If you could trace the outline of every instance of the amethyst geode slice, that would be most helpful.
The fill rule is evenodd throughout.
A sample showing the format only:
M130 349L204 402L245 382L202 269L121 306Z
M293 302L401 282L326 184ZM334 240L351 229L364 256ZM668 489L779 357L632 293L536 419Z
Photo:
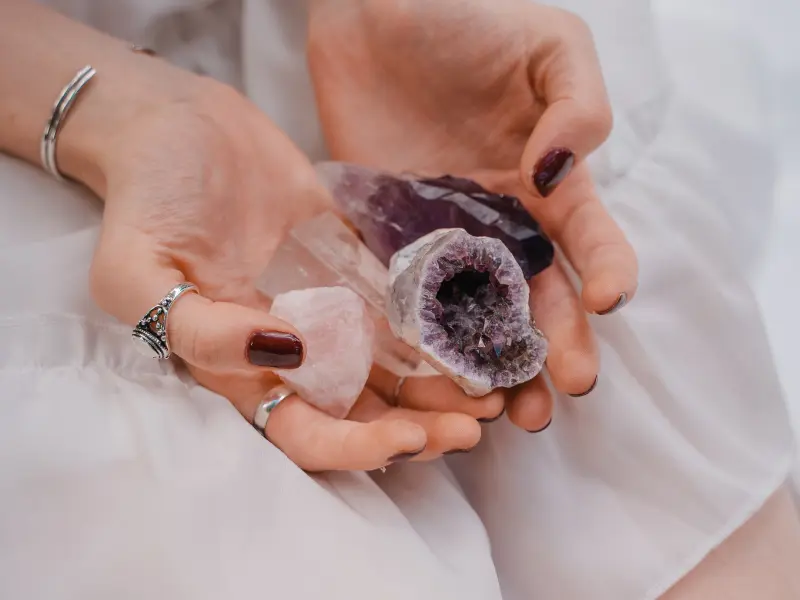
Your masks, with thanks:
M462 229L442 229L430 233L396 253L391 260L389 298L387 316L393 333L420 352L431 366L455 381L471 396L480 397L499 387L512 387L535 377L543 367L548 343L534 325L529 308L529 287L518 262L502 241L487 237L474 237Z
M352 164L333 162L323 162L316 165L319 180L326 186L345 215L361 233L365 244L387 267L394 253L433 231L444 228L460 228L472 235L496 238L504 243L519 264L527 280L553 263L554 251L553 245L516 197L491 193L473 181L448 175L436 178L414 178L410 176L396 176Z

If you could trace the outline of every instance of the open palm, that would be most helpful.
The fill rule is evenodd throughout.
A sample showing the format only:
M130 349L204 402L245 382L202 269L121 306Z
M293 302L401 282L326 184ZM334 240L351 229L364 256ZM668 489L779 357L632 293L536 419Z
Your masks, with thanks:
M200 86L187 100L167 101L141 113L119 132L124 144L113 144L103 153L105 209L101 235L92 266L93 294L99 305L131 326L174 285L187 280L197 284L202 295L186 294L170 310L167 331L171 348L200 383L228 399L249 420L264 396L279 380L273 369L298 367L303 358L303 341L291 325L269 315L267 302L255 285L287 230L333 206L305 156L265 116L236 91L214 84L189 81L185 87ZM474 419L464 414L394 407L387 403L379 376L374 387L365 390L346 420L336 420L293 395L276 408L266 427L270 440L300 466L311 471L374 469L402 459L429 460L448 451L470 449L480 439L480 429Z
M523 0L418 2L406 0L364 0L354 3L320 0L313 5L310 22L308 56L325 136L333 158L398 172L408 171L429 175L452 174L477 180L491 190L518 196L560 247L582 283L580 297L567 277L567 267L557 264L532 279L532 307L537 323L551 341L547 367L556 390L578 396L594 388L600 364L586 312L605 314L620 307L636 293L637 270L636 255L598 199L584 160L610 133L611 115L590 32L580 19L569 13ZM540 377L507 397L510 419L529 431L548 425L553 402L544 380Z

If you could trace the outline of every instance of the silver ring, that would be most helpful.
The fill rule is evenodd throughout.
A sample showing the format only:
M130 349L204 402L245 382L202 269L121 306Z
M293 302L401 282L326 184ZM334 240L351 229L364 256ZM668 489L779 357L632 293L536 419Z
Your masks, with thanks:
M170 357L171 353L167 335L167 319L169 311L179 297L188 292L200 293L197 287L194 283L185 282L176 286L157 304L148 310L134 328L131 335L136 347L143 355L157 359L166 359Z
M253 419L253 425L266 439L266 434L265 429L271 413L280 403L296 393L285 385L280 385L269 390L256 409Z
M89 65L85 65L62 90L53 107L51 115L46 124L40 145L40 157L44 170L62 182L64 178L58 169L56 162L56 143L58 133L71 107L81 90L92 78L97 71Z
M399 397L402 387L406 381L406 377L404 376L398 379L395 385L392 400L394 406L398 406Z

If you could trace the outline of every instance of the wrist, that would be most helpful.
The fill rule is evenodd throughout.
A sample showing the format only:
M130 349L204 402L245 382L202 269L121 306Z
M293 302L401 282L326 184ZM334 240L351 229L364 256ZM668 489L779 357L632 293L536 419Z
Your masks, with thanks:
M171 66L164 61L132 52L129 44L88 27L35 2L6 2L0 0L0 150L41 166L39 149L45 125L59 92L87 62L96 69L96 75L80 92L62 123L56 141L56 164L64 175L82 182L103 196L106 155L114 150L113 145L125 129L129 129L139 115L155 106L177 101L193 94L205 79Z
M123 152L127 132L150 113L170 105L190 103L203 96L204 89L214 85L211 81L173 66L159 59L134 53L126 46L114 58L93 63L98 72L77 100L59 133L56 150L57 165L62 174L83 184L104 198L108 172L116 158Z

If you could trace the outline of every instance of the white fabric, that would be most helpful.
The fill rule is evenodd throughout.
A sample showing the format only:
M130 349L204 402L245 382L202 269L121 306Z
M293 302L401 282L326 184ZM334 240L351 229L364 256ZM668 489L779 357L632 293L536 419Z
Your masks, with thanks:
M757 79L757 62L744 44L681 21L680 44L670 48L682 69L662 132L625 178L605 190L604 199L637 248L641 263L640 295L611 321L599 317L593 322L602 339L602 378L592 401L563 399L557 406L552 435L531 442L507 424L492 429L475 456L453 468L489 531L499 577L510 598L523 598L531 588L546 598L655 598L673 583L675 573L692 565L736 528L784 478L792 460L790 432L756 302L743 281L763 250L769 217L769 194L762 186L775 167L762 130L763 115L756 93L745 93ZM485 486L501 464L510 469L526 464L528 477L507 477L497 489ZM537 532L528 537L513 534L519 530ZM713 86L704 82L713 71ZM525 454L522 444L536 449Z
M697 3L690 0L664 0L664 12L669 15L685 14L734 32L749 32L762 51L764 58L761 67L765 84L764 92L769 96L769 109L765 125L770 134L771 144L778 159L778 175L764 258L753 279L764 314L770 339L775 351L775 358L792 412L795 432L800 432L800 371L796 367L796 346L800 333L800 312L796 308L796 300L800 295L800 282L794 268L800 255L800 204L797 200L800 195L800 78L800 42L795 25L800 17L800 6L795 5L787 17L770 4L767 11L759 1L741 2L737 10L729 10L729 0L714 0L703 4L703 10L697 11ZM794 471L795 488L800 488L800 461Z
M758 56L746 42L729 31L674 19L660 21L669 70L662 64L654 26L643 1L570 1L594 25L618 117L615 137L593 163L608 206L630 237L641 258L641 289L635 301L618 315L594 320L603 350L601 382L590 398L559 400L553 425L544 435L528 435L501 421L486 427L482 444L472 453L443 464L394 466L385 476L350 473L308 477L256 434L225 401L129 349L128 330L95 310L86 293L87 271L100 214L100 206L77 189L59 186L31 167L0 156L0 339L0 598L278 598L290 600L374 598L486 600L643 600L657 597L754 512L787 476L793 441L757 305L745 281L758 272L765 249L775 165L764 129ZM62 0L61 6L117 34L165 49L180 62L240 85L313 156L323 148L302 63L302 4L277 0L205 3L194 0L105 1ZM207 42L216 36L227 41L217 48Z

